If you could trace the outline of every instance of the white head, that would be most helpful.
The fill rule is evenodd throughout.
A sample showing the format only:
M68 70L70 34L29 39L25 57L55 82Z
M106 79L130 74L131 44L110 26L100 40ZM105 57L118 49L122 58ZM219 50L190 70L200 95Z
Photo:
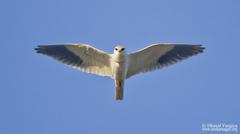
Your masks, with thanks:
M120 45L117 45L114 49L114 54L121 54L125 53L125 49L124 46Z

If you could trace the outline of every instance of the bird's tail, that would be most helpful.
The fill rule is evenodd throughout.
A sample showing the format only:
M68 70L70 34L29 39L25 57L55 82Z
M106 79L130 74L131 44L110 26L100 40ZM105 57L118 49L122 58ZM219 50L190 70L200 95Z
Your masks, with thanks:
M124 80L115 80L115 84L116 90L115 96L116 100L123 100L124 92L123 93L124 89Z

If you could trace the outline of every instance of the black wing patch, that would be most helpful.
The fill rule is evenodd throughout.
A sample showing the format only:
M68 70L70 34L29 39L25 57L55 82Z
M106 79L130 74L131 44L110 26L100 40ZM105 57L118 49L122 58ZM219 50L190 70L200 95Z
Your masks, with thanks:
M165 54L160 57L158 61L160 63L158 64L164 65L162 66L173 64L179 61L187 58L197 54L200 53L202 53L205 48L200 45L176 45L176 46Z
M42 45L35 48L35 49L37 53L39 53L47 55L56 59L66 64L74 66L79 66L81 65L83 61L80 57L76 55L65 47L64 45L49 45L51 46L46 45Z

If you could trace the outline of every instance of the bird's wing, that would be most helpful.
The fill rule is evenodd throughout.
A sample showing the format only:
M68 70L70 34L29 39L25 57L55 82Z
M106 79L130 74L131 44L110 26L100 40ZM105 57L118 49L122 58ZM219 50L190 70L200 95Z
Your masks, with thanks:
M187 58L202 52L204 48L199 45L195 45L177 44L156 44L143 49L138 51L134 53L131 53L127 56L129 56L129 65L128 69L127 78L139 73L151 71L170 65Z
M38 46L35 50L39 53L52 57L64 63L65 64L69 65L74 68L80 69L82 71L99 75L103 76L107 76L111 77L112 73L110 63L111 56L108 54L89 45L81 44L65 44L61 45L44 45Z

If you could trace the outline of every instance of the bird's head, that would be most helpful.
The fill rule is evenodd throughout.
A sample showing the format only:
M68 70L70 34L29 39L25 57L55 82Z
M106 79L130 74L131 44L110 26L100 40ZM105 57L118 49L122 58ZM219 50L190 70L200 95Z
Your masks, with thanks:
M117 45L114 49L114 53L117 54L125 53L125 49L124 46L120 45Z

